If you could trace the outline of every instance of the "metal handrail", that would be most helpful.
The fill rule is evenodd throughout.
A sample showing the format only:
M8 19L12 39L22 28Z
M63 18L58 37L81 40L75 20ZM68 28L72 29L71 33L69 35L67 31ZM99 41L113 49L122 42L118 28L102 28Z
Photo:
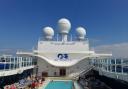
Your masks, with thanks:
M1 69L0 70L4 71L7 70L5 71L10 70L11 70L19 68L28 67L26 66L30 67L28 66L33 66L34 65L33 60L31 57L0 57L0 61L1 59L0 63L0 67Z
M127 63L126 63L124 63L124 59L126 62L128 61L128 59L124 58L126 59L121 58L123 59L115 58L111 58L107 59L92 59L91 61L92 65L96 67L97 68L93 68L98 71L100 71L98 72L105 76L114 78L118 79L118 78L125 81L128 81L128 67Z

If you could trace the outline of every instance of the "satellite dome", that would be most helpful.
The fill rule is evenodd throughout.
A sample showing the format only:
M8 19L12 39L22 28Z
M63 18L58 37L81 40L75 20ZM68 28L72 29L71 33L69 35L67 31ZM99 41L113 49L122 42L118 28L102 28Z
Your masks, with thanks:
M71 24L69 20L65 18L63 18L58 21L58 25L60 32L60 33L65 34L69 33L70 27L71 29Z
M86 32L85 28L81 27L79 27L76 29L77 35L78 33L78 38L82 40L83 39L85 38Z
M54 36L54 31L52 27L46 27L42 29L44 30L43 31L46 39L52 39L52 36Z

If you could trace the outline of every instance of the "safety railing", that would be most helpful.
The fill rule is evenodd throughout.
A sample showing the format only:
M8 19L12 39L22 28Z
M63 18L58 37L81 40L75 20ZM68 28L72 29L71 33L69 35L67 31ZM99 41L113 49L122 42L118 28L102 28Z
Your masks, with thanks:
M56 34L58 35L52 36L54 37L50 40L45 39L45 36L39 38L39 41L58 41L56 42L61 41L62 41L62 36L60 34ZM80 41L80 40L79 40L77 36L71 34L67 36L67 41L70 42L76 41ZM87 41L89 39L85 37L85 39L81 40L81 41Z
M16 57L8 56L10 57L6 56L8 57L5 56L4 57L0 57L0 72L3 71L1 72L6 71L13 70L25 67L33 66L34 64L32 57Z
M99 74L102 75L109 77L118 79L126 81L128 81L128 58L112 58L106 59L108 58L104 59L100 59L96 58L94 59L92 59L91 62L92 65L95 66L95 70L99 71Z

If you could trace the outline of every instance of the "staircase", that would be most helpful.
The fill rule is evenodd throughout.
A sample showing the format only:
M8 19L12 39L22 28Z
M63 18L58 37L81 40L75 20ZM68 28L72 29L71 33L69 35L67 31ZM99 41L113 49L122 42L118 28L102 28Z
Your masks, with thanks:
M83 70L79 72L73 73L70 75L68 76L71 77L75 80L76 80L80 77L78 76L81 76L87 73L95 67L93 66L88 67L86 70Z

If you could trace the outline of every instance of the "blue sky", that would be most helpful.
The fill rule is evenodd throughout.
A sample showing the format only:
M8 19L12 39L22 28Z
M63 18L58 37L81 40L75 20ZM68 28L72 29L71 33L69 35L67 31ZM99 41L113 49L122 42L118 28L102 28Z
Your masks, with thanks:
M58 18L59 19L63 17L67 18L71 21L72 25L71 33L75 35L75 28L79 26L84 26L87 30L87 36L91 41L92 45L96 44L97 45L108 45L122 43L127 43L128 41L128 0L0 0L0 49L30 49L36 44L39 37L42 36L42 28L45 26L50 26L54 28L56 31L57 25Z

